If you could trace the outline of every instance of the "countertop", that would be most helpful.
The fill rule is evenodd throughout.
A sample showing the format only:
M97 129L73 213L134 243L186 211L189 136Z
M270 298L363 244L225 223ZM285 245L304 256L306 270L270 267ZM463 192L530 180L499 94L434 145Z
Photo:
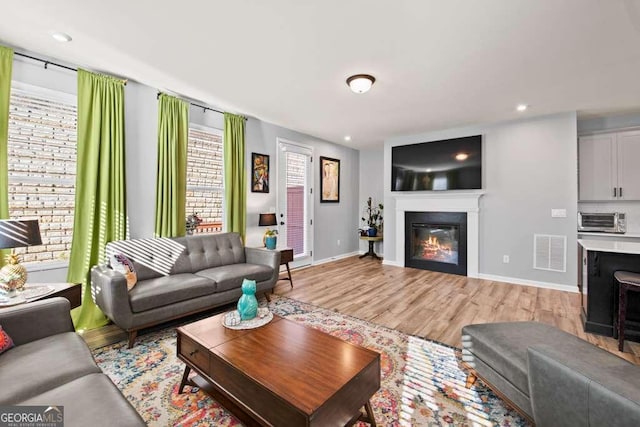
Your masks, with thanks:
M613 233L591 232L584 232L578 231L578 235L591 236L599 236L619 238L621 239L628 238L640 238L640 233L626 233L622 234L618 233Z
M589 251L607 252L631 254L636 254L640 255L640 242L634 242L618 240L599 240L579 239L578 242L582 247Z

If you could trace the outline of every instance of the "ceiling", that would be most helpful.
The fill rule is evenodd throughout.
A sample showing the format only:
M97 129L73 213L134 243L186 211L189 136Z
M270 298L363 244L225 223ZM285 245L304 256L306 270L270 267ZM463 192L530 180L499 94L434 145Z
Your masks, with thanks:
M576 110L587 115L640 110L640 0L325 0L321 1L279 0L237 0L231 1L183 0L176 2L151 0L92 2L87 0L2 1L1 43L96 70L122 76L229 111L247 115L357 149L380 146L385 138L440 129ZM377 80L370 92L358 95L350 92L344 80L357 72L372 74ZM74 37L71 43L58 43L49 36L52 31L63 31ZM525 114L514 111L519 102L531 105ZM350 142L343 141L346 134L353 138Z

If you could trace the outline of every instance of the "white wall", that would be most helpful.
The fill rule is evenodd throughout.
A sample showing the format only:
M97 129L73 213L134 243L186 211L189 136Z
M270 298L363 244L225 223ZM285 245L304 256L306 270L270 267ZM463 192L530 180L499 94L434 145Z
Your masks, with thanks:
M367 225L361 221L362 216L366 218L364 207L369 196L375 203L384 203L384 189L382 177L382 167L384 159L384 150L382 149L360 150L359 200L359 211L358 219L360 228ZM384 252L384 240L374 244L374 249L377 255L383 256ZM384 223L389 225L389 228L383 228L385 232L393 233L393 224L386 222L387 206L383 212ZM368 241L360 241L359 248L360 252L364 252L368 251Z
M588 119L578 119L577 124L577 130L579 135L608 130L613 130L640 126L640 113L628 113Z
M395 220L395 203L390 188L391 146L402 145L481 134L483 138L483 186L486 193L480 200L480 277L499 277L505 280L535 282L544 285L575 288L577 278L576 264L577 194L577 133L575 112L489 125L476 126L391 138L385 141L384 165L385 223L392 224ZM567 272L561 273L533 269L533 233L561 235L567 236ZM385 236L385 259L405 262L395 259L395 235L390 234L388 226ZM567 218L551 218L551 208L567 209ZM503 255L510 255L510 264L502 263Z

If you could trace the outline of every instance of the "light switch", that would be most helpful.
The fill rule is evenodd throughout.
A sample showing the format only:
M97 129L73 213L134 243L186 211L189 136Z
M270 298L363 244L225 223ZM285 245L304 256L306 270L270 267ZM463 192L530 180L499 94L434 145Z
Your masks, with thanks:
M565 218L567 217L567 213L566 209L552 209L551 212L551 216L554 218Z

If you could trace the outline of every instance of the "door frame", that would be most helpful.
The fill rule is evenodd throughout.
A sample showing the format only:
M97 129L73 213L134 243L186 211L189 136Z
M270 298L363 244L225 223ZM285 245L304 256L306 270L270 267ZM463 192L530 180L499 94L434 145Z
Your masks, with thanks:
M276 137L276 162L278 190L277 191L277 209L282 213L281 208L283 201L283 192L286 192L286 177L281 177L281 163L283 160L283 154L288 146L292 148L291 152L297 152L309 156L310 160L307 171L307 184L308 186L306 195L307 201L305 221L308 231L305 236L305 248L307 249L308 255L304 257L298 257L297 260L294 254L294 261L290 264L293 267L312 265L314 258L313 254L314 232L313 222L314 212L314 200L313 187L314 183L313 166L313 147L308 145L280 137Z

